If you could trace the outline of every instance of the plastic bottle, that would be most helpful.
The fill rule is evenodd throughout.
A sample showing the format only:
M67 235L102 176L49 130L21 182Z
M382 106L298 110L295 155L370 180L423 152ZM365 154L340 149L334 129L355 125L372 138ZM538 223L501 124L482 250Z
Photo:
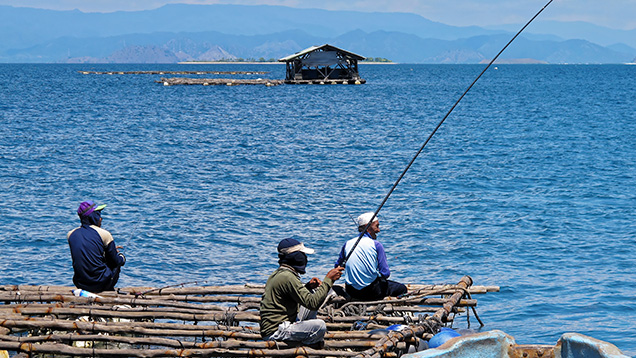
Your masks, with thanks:
M95 294L85 290L81 289L75 289L71 291L75 296L80 297L101 298L99 297L102 297Z

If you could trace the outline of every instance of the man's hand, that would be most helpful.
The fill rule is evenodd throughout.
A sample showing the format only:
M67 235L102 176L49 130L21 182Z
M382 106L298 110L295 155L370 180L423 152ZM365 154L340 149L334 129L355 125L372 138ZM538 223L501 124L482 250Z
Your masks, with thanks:
M312 290L320 286L322 282L321 281L321 280L315 277L313 277L310 281L305 284L305 287L310 290Z
M327 274L326 277L330 278L334 281L338 280L342 275L345 267L339 266L335 268L330 270Z

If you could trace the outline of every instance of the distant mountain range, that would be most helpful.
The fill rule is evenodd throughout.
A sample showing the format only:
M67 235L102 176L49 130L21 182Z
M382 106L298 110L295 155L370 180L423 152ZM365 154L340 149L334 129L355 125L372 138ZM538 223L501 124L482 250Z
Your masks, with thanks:
M89 13L0 6L0 62L46 63L175 63L181 61L212 61L224 59L278 59L311 46L328 43L367 57L381 57L403 63L480 63L493 57L520 27L515 25L486 28L473 26L456 27L428 20L418 15L403 13L373 13L300 9L278 6L205 5L180 5L172 4L153 10L129 12ZM636 30L624 31L600 27L588 23L547 21L534 24L503 53L502 62L525 63L622 63L635 61L636 53Z

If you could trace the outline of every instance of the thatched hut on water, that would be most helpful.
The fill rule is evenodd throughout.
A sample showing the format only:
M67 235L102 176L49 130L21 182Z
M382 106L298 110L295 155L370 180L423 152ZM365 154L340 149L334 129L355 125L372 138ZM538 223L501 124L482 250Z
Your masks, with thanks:
M285 83L292 84L338 83L341 84L359 84L367 82L360 78L358 70L358 61L366 59L359 55L336 47L328 44L320 46L313 46L295 54L279 59L279 62L286 62L286 76Z

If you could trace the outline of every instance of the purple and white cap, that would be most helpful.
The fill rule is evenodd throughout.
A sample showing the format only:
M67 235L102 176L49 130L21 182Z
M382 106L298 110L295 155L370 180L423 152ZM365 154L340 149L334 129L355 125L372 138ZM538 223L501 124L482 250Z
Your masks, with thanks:
M91 201L85 201L80 204L78 209L77 212L79 216L88 216L95 211L99 211L103 210L106 206L106 204L98 205L95 202Z

